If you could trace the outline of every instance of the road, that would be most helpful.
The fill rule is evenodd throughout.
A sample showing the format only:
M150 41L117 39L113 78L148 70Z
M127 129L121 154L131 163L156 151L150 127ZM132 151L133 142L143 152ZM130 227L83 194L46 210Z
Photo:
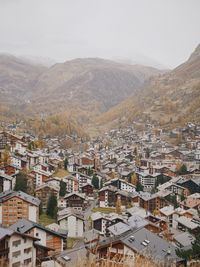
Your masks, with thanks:
M90 231L90 223L89 219L92 213L92 210L95 206L96 208L97 200L97 199L92 200L94 201L90 201L90 205L88 207L85 211L84 213L85 225L85 231L86 233L89 229Z

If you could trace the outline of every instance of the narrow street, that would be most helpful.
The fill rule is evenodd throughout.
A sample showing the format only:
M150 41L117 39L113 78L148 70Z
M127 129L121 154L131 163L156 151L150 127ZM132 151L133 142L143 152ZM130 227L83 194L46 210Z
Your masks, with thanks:
M89 229L90 231L90 221L89 219L92 213L92 209L95 207L96 207L97 201L97 199L93 199L95 200L90 201L90 203L89 207L85 210L84 214L85 222L85 231L86 233Z

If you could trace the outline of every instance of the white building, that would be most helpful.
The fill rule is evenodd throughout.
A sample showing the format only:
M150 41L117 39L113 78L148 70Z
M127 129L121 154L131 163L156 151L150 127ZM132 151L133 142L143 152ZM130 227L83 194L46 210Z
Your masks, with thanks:
M59 213L58 211L58 223L62 229L67 230L68 232L68 237L83 237L84 229L84 218L83 214L71 208L67 208L63 210L62 209Z
M0 172L0 192L3 192L9 190L13 190L15 186L16 182L16 178L15 176L11 176Z
M59 252L63 251L63 241L64 241L66 237L65 236L46 227L39 224L33 222L29 220L21 219L11 226L9 227L15 231L18 231L25 234L29 234L32 236L33 236L38 239L37 244L47 247L51 248L52 249L56 251L54 252Z
M0 262L0 266L15 267L19 267L23 266L30 267L36 266L36 249L34 246L33 242L39 239L37 239L31 236L19 233L16 232L10 229L0 228L1 238L1 247Z
M158 174L151 174L139 173L139 181L143 187L144 191L150 192L154 187L155 187L157 178L160 175Z
M132 184L127 182L128 181L122 180L124 179L114 178L116 179L112 179L112 180L105 183L104 186L108 186L110 185L120 190L126 191L127 192L131 192L131 193L135 192L135 185Z
M14 146L14 148L13 146L11 151L14 152L16 152L22 155L25 155L26 149L27 151L27 146L24 142L18 141L17 141Z

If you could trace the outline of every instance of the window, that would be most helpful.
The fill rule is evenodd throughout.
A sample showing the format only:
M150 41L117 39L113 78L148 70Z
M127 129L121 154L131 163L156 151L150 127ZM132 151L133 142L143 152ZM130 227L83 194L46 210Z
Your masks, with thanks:
M29 254L31 252L32 248L31 247L29 248L24 249L24 253Z
M17 241L13 241L12 245L16 247L21 244L21 240L15 240Z
M27 258L29 259L24 260L24 264L25 266L29 264L30 262L31 264L31 258Z
M17 263L13 263L12 266L13 267L20 267L21 263L19 262L15 262Z
M13 257L17 258L19 255L20 257L21 251L15 251L17 252L13 252L12 255Z

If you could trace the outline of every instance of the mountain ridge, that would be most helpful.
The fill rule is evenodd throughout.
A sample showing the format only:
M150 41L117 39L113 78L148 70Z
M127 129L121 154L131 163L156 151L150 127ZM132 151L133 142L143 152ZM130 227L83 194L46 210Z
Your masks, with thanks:
M142 118L145 120L150 119L156 123L168 125L175 123L182 124L188 120L195 120L199 121L200 109L199 102L200 104L200 45L198 45L187 61L182 64L173 70L157 77L152 78L149 83L144 85L144 86L137 95L122 102L101 115L96 119L96 123L100 125L109 125L112 121L112 126L117 125L121 119L125 124L135 118Z
M62 117L66 115L67 120L71 119L82 127L86 127L93 124L95 127L111 125L113 126L130 123L135 118L139 119L150 120L159 124L182 123L186 120L199 120L200 110L200 45L198 45L187 61L170 71L166 71L158 70L152 67L138 65L124 64L110 60L98 58L79 58L67 61L63 63L57 63L50 67L33 66L12 56L0 56L0 99L1 103L10 105L11 109L15 107L19 113L29 116L40 116L45 117L57 115Z
M138 91L146 79L148 79L152 76L158 75L164 72L151 67L136 65L128 65L101 58L79 58L61 63L57 63L50 67L44 67L40 65L33 65L13 56L0 55L0 69L2 70L0 78L0 88L1 86L0 96L1 102L17 105L18 109L30 115L38 115L39 113L52 114L53 110L58 113L73 110L83 110L91 115L98 114L107 110L111 107L119 103L131 95Z

